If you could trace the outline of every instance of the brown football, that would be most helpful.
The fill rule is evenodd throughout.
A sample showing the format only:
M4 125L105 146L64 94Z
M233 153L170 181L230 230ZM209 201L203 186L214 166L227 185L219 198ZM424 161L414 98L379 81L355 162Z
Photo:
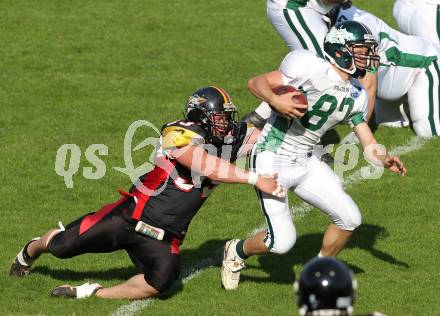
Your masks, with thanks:
M299 90L292 86L286 85L282 85L275 88L273 88L273 92L277 94L277 95L281 95L286 93L298 91L301 94L292 97L292 100L296 103L300 104L304 104L308 105L308 102L306 96Z

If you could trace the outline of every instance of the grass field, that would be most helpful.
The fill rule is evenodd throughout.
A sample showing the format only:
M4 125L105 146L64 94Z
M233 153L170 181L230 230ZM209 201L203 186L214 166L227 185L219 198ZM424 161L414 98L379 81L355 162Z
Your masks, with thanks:
M252 258L242 274L243 281L238 291L226 292L220 288L219 269L219 253L225 241L234 237L242 238L264 223L253 189L249 186L227 185L219 187L193 221L182 249L183 282L175 286L166 298L151 301L135 302L124 300L105 301L94 298L80 301L49 298L50 290L61 284L95 281L105 285L117 284L135 272L126 253L87 255L64 261L45 255L36 263L33 275L23 279L9 278L10 262L25 242L55 226L60 219L64 224L117 198L116 188L126 188L131 184L127 176L112 168L124 166L123 147L125 131L134 120L147 119L159 127L165 122L179 119L187 96L198 87L214 84L226 88L243 114L255 107L258 102L246 91L246 82L251 76L277 68L287 49L265 16L265 1L128 1L3 1L0 9L0 129L1 141L0 196L3 219L0 223L1 246L0 261L0 315L110 315L116 313L127 315L297 315L292 284L305 262L319 251L322 234L328 223L327 218L315 210L294 218L299 237L295 248L285 256ZM347 189L363 212L363 224L340 257L355 271L359 284L356 306L357 315L377 310L393 315L440 315L438 300L440 269L439 237L440 217L438 211L440 187L438 161L440 140L425 141L421 148L401 156L410 171L405 179L386 172L381 179L353 182ZM53 169L57 150L62 144L77 144L82 150L80 169L73 178L74 186L69 190ZM82 167L90 167L83 153L91 143L108 145L108 155L102 157L107 167L105 176L97 180L87 180L82 175ZM376 133L377 139L389 149L407 144L414 136L409 129L394 130L381 128ZM393 1L359 1L358 6L368 9L394 26L391 11ZM135 153L135 161L140 165L150 148ZM291 206L296 207L302 203L292 195ZM337 129L340 135L347 133L347 126ZM203 267L196 273L191 273L191 267Z

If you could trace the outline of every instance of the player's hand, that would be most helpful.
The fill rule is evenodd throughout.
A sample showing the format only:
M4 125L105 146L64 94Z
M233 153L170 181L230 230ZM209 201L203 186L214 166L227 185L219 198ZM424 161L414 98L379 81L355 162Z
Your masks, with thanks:
M280 198L284 198L286 195L286 191L284 187L277 181L277 174L273 175L268 175L264 174L266 175L259 175L257 180L256 187L260 190L266 193L274 196Z
M385 168L386 168L395 173L397 173L403 176L407 175L407 171L403 163L398 157L392 156L387 156L384 161L383 163Z
M280 95L275 95L273 99L271 100L270 104L276 111L285 116L289 118L301 118L306 112L308 108L308 105L304 104L295 103L293 98L301 94L302 93L298 91L294 91L296 92L291 92Z

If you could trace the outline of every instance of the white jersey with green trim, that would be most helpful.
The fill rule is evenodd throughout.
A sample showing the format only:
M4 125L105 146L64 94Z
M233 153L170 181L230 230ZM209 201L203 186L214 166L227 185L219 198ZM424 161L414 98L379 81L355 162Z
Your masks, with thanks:
M320 13L321 14L327 14L332 8L336 6L335 4L327 4L325 3L321 0L271 0L287 8L292 9L302 8L303 7L312 9Z
M428 41L420 37L407 35L395 30L389 26L383 21L370 13L352 6L345 10L340 10L338 15L337 22L352 20L365 24L372 32L379 44L378 49L380 57L380 65L378 69L378 83L377 96L382 99L387 100L395 100L404 96L409 90L420 71L428 68L432 62L440 57L440 49Z
M368 111L367 94L361 86L349 80L344 82L335 70L333 65L307 50L295 50L287 55L280 66L280 70L283 76L284 84L294 86L304 92L308 101L308 112L300 119L289 119L273 111L265 126L257 144L257 151L272 151L281 155L292 156L311 152L322 136L330 129L343 121L353 126L364 122Z

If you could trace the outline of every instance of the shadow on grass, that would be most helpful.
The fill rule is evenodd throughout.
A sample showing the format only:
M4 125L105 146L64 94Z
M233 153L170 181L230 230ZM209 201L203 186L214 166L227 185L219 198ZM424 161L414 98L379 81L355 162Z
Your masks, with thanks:
M292 267L299 264L303 265L318 253L322 242L323 234L307 234L298 237L297 241L293 249L288 253L284 255L268 255L259 257L260 268L251 265L247 265L248 268L252 268L261 269L267 273L268 277L255 277L242 274L241 278L243 281L262 282L272 282L280 284L292 284L295 280L295 275ZM375 248L375 244L377 240L386 239L389 235L386 229L377 225L363 224L355 232L351 240L346 247L346 249L354 249L358 248L367 251L376 258L387 263L407 268L409 267L406 262L400 261L391 255ZM345 262L353 272L357 274L366 272L359 266Z

